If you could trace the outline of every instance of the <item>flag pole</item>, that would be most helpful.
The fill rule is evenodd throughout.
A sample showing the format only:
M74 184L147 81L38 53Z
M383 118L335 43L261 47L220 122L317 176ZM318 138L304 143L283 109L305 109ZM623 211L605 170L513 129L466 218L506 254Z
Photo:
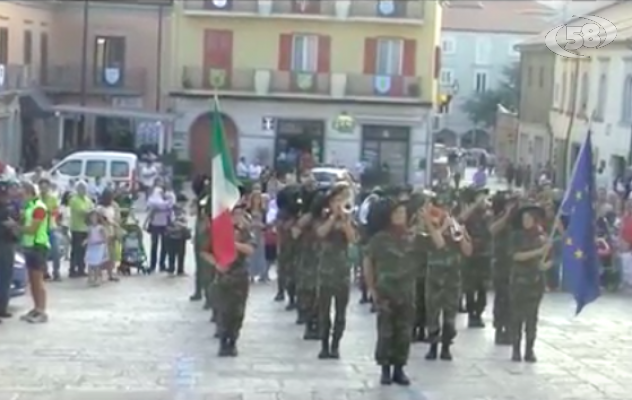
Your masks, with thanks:
M553 225L550 230L547 242L551 242L553 238L557 229L557 224L562 214L563 205L567 201L570 190L572 185L567 185L562 201L556 212ZM579 153L574 162L572 171L569 182L573 182L577 169L582 152L585 151L585 147L587 144L587 137L591 130L592 126L592 115L588 124L588 130L586 135L580 148ZM544 254L541 259L540 263L542 266L547 257L547 254ZM552 266L544 269L551 268Z
M217 90L214 86L213 91L213 100L211 101L210 124L210 133L211 137L209 141L212 147L213 139L214 119L217 117L216 114L219 110L219 102ZM212 185L213 175L213 166L212 168L213 161L210 164L210 183L211 183L207 189L208 197L206 212L207 216L212 217L213 188L213 183ZM208 155L212 157L212 153Z

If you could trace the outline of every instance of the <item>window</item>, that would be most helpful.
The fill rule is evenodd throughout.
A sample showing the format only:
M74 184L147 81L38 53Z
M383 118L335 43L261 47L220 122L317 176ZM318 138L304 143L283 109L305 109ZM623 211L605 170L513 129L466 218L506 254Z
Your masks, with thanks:
M452 86L454 81L454 78L453 71L449 69L443 69L441 70L440 81L440 85L445 86Z
M9 33L8 28L0 28L0 65L7 65L9 61Z
M558 108L563 111L566 99L567 89L567 73L563 71L562 78L562 82L561 97Z
M48 62L48 33L42 32L40 36L40 77L42 82L47 82Z
M541 66L539 69L538 78L538 85L541 89L542 88L544 87L545 73L544 67Z
M33 57L33 36L31 30L25 30L23 38L23 61L24 65L31 65Z
M126 41L125 37L95 37L94 55L95 83L104 83L108 85L114 85L123 83L123 73L125 65Z
M82 160L71 160L65 162L57 167L53 172L54 173L56 172L60 174L72 177L77 177L81 175L82 169Z
M444 38L442 41L442 54L446 55L453 54L456 52L456 43L454 39L450 38Z
M621 104L621 122L628 124L632 123L632 75L628 74L625 79L623 90L623 96Z
M489 63L490 53L491 49L491 45L490 41L486 38L477 38L476 43L476 64L481 65L485 65Z
M474 90L478 93L482 93L486 91L487 89L487 73L485 72L476 72L474 81L475 85L474 86Z
M529 88L532 84L533 76L533 70L531 66L528 66L527 71L527 86L529 86Z
M105 177L107 170L107 161L91 160L87 160L86 163L86 170L85 175L92 178L99 177Z
M378 39L377 44L377 56L376 75L402 75L403 53L403 41L400 39Z
M578 83L576 70L569 75L569 88L570 90L568 100L567 108L566 108L568 112L576 112L577 88Z
M582 74L581 86L580 99L580 106L579 111L580 115L586 116L588 104L589 88L589 77L587 71Z
M317 72L318 52L318 37L314 35L294 35L292 43L292 70L302 72Z
M121 161L112 161L110 166L111 172L110 174L112 178L126 178L130 177L130 166L127 162Z

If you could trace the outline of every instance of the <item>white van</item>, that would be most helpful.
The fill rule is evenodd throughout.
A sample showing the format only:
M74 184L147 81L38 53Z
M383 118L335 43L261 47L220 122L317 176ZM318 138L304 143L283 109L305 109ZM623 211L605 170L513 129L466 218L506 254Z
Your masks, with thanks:
M52 181L60 188L67 188L72 180L83 180L87 182L93 182L96 177L100 177L105 182L111 182L116 185L125 184L132 188L136 185L136 180L138 164L138 158L136 154L127 152L105 151L81 151L69 155L55 165L48 171L48 175Z

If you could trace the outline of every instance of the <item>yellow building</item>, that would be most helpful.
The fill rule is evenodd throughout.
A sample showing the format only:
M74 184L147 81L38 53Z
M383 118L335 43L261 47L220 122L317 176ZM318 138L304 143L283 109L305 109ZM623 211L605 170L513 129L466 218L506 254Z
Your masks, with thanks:
M301 153L310 152L317 162L353 167L361 160L380 164L387 163L395 180L420 180L420 166L427 158L432 105L436 95L437 56L440 31L441 7L438 1L400 0L185 0L174 2L169 72L171 107L179 116L174 129L174 146L191 157L199 171L208 168L209 113L213 94L219 94L225 129L235 155L270 164L293 149Z

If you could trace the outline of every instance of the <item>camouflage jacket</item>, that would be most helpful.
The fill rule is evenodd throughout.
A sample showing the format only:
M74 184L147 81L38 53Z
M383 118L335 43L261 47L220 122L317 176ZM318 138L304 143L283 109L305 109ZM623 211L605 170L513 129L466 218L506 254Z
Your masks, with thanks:
M453 241L448 236L444 236L447 245L440 249L436 249L430 238L428 238L427 265L429 270L435 268L460 270L461 251L458 243Z
M513 265L511 270L510 283L514 290L524 293L531 293L535 295L542 293L545 289L544 272L539 268L542 260L540 256L526 261L513 261ZM511 254L535 250L543 246L543 239L539 232L534 230L529 232L522 230L513 233L512 247Z
M428 256L429 246L431 245L430 238L427 234L419 232L414 234L413 239L413 252L412 256L414 261L416 265L416 273L418 278L424 278L427 272Z
M318 266L318 274L319 284L325 286L335 286L348 284L350 280L350 267L348 259L348 253L349 243L343 231L335 226L331 230L328 235L320 240L320 254ZM326 223L325 219L315 223L315 228L321 224Z
M279 247L279 254L278 256L281 263L290 261L295 254L297 246L298 240L292 237L291 229L295 222L293 219L282 219L277 222L277 231Z
M225 284L225 283L242 282L245 276L246 280L249 276L248 261L248 257L242 253L238 252L236 260L231 264L227 271L218 273L217 278L217 282ZM235 241L256 246L255 240L252 232L248 229L235 228Z
M297 245L296 249L299 258L298 269L297 271L300 279L303 279L316 282L320 256L320 242L317 238L315 232L315 227L313 223L308 223L303 229L297 241Z
M499 232L494 235L492 244L493 252L493 257L494 273L496 277L508 276L510 272L512 263L512 238L513 233L509 223L507 226L503 227Z
M490 230L491 218L482 212L476 212L470 216L465 225L468 232L472 240L473 252L473 256L492 256L492 235Z
M419 260L415 260L415 242L417 235L413 235L400 237L390 232L383 231L376 234L371 238L366 248L366 256L370 258L374 272L375 288L379 297L394 301L413 301L415 294L416 280L419 273Z

